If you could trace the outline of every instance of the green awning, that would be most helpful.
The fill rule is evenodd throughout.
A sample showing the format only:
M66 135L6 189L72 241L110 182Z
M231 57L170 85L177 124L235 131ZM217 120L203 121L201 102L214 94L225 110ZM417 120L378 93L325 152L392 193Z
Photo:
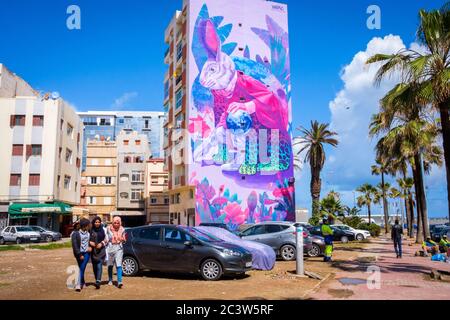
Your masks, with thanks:
M35 215L41 213L49 213L68 214L72 214L72 208L70 205L60 202L55 202L53 203L15 203L9 206L8 211L10 215L15 216L26 216Z

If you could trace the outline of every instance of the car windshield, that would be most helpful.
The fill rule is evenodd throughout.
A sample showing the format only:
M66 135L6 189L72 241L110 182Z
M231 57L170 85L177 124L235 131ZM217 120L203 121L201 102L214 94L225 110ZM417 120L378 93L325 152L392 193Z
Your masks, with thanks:
M16 227L16 230L19 232L31 232L34 230L30 227Z
M43 231L41 232L46 231L44 228L36 226L32 227L31 228L35 231Z
M189 227L184 227L183 229L190 234L195 237L199 240L207 242L221 242L222 240L218 238L213 235L203 231L201 231L195 228Z

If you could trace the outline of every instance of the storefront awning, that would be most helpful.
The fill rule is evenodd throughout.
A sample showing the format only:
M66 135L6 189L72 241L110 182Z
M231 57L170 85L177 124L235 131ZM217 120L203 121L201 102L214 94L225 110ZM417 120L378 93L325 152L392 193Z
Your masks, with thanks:
M8 212L12 216L26 216L35 215L41 213L56 213L64 215L65 214L72 214L72 208L71 206L61 202L55 202L53 203L15 203L9 206Z

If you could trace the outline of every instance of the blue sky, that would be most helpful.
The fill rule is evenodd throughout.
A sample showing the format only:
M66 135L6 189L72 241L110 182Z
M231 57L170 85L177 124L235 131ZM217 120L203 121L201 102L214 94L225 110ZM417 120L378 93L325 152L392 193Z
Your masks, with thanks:
M164 43L164 31L175 10L181 7L182 0L151 1L147 0L116 1L112 0L16 0L0 2L0 62L25 79L34 87L44 91L57 91L80 111L117 108L139 110L162 110L163 88L162 80L166 69L163 58L166 47ZM370 0L316 1L284 0L289 5L294 121L294 126L307 125L312 119L332 123L333 129L340 128L339 111L333 111L329 104L346 88L344 68L352 63L356 54L365 51L372 38L397 34L406 46L414 43L418 9L423 8L428 9L440 7L445 1L429 0L374 1ZM367 169L357 176L340 176L340 166L328 161L324 173L324 193L332 189L346 193L345 201L350 205L354 205L350 190L363 182L377 183L377 178L371 177L369 170L371 163L354 164ZM428 177L430 209L431 216L445 216L447 211L444 186L440 183L443 172L436 170L435 176ZM66 9L72 3L81 7L82 29L78 31L71 31L66 28ZM309 168L305 167L299 178L298 197L300 206L309 208ZM373 4L380 6L382 17L381 30L370 30L366 27L367 7ZM340 152L329 150L329 161L335 161ZM354 101L353 106L365 104L361 101ZM354 142L357 150L360 143ZM363 148L361 152L371 152Z

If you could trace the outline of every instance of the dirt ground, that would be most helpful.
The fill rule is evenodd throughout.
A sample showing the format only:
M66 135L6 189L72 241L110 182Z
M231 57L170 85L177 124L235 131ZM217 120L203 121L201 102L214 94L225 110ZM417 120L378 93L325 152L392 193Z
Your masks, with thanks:
M320 285L321 281L316 279L295 277L295 262L289 262L277 261L275 268L270 271L252 271L242 278L226 278L217 282L205 282L195 275L186 275L149 272L134 278L124 278L124 286L121 290L113 286L103 285L99 291L92 284L94 279L91 264L88 265L86 279L88 286L80 294L68 288L66 284L71 275L69 270L70 266L76 265L70 248L53 250L33 250L0 252L0 299L4 300L19 299L42 299L71 300L119 299L134 300L140 299L159 300L224 299L228 300L263 299L304 299ZM322 277L329 277L333 270L332 266L323 262L321 258L306 258L305 265L306 270L318 273ZM335 260L347 261L357 256L358 249L342 250L338 249L335 254ZM107 280L107 272L105 267L103 273L103 279Z

